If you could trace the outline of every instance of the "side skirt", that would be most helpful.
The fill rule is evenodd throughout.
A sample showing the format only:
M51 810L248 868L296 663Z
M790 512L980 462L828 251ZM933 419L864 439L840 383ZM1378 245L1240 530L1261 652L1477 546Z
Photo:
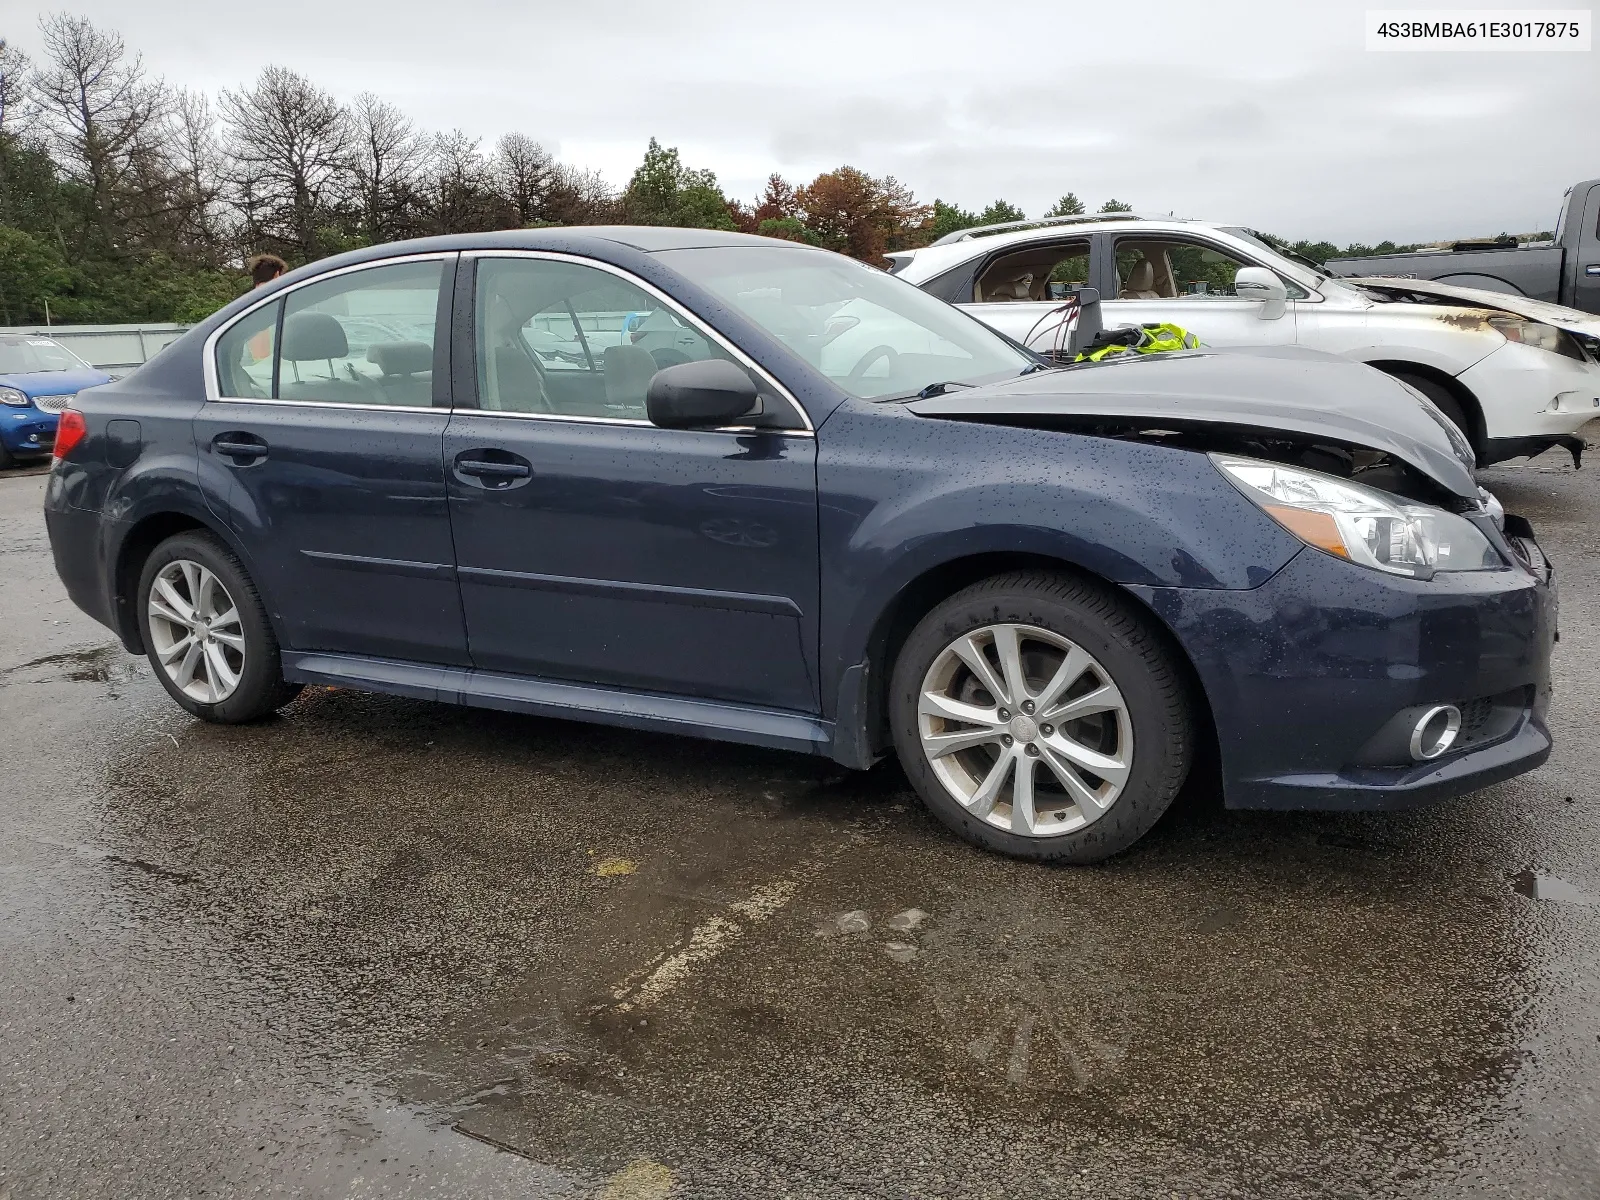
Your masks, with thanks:
M705 700L522 677L467 668L421 664L342 654L283 652L283 673L289 681L379 692L416 698L739 743L824 756L831 754L835 724L803 714Z

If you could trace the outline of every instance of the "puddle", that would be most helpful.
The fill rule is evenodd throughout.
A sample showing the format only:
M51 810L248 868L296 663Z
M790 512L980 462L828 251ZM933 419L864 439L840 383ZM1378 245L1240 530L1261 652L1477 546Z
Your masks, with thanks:
M1600 905L1600 897L1586 893L1570 883L1557 877L1526 870L1512 877L1512 888L1518 893L1536 900L1585 905Z

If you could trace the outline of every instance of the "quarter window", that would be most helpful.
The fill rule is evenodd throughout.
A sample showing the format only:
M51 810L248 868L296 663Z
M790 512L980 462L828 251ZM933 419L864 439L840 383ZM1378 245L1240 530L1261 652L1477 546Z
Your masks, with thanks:
M258 399L270 398L273 394L273 370L276 335L281 301L261 307L244 316L225 332L218 342L216 351L219 391L223 397Z
M645 421L646 393L652 376L662 368L683 363L731 356L668 306L638 286L607 271L577 263L551 259L485 257L477 265L475 322L479 407L491 411ZM768 396L768 419L787 406Z

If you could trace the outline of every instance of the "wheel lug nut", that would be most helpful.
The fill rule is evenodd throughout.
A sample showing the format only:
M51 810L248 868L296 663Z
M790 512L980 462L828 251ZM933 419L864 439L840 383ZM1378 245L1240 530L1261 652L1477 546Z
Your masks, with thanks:
M1036 745L1029 743L1025 749L1026 754L1032 757L1038 757L1040 752Z
M1022 710L1025 714L1032 714L1035 707L1032 701L1024 701L1021 706Z
M1008 710L1004 708L1000 708L998 711L998 718L1002 721L1010 720L1010 714Z
M1054 727L1047 723L1040 726L1040 731L1042 735L1048 737L1052 735L1054 731Z
M1012 745L1014 741L1013 737L1008 734L1002 736L1003 745L1008 747Z

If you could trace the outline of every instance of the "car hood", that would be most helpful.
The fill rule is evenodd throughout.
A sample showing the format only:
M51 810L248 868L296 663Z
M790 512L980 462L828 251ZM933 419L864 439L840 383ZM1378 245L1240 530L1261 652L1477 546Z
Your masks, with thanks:
M1497 310L1593 338L1600 338L1600 317L1570 308L1525 297L1431 281L1394 277L1343 277L1340 282L1359 286L1437 298L1447 303L1452 302Z
M0 374L0 386L15 388L30 397L64 395L110 382L112 377L105 372L95 369L79 369L64 371L36 372L24 372Z
M999 383L908 402L910 410L923 417L980 419L986 416L1018 420L1058 417L1148 420L1152 429L1215 426L1310 437L1383 452L1415 468L1453 494L1466 499L1478 498L1471 448L1440 413L1408 387L1375 369L1340 357L1296 347L1220 349L1127 357L1038 373Z

